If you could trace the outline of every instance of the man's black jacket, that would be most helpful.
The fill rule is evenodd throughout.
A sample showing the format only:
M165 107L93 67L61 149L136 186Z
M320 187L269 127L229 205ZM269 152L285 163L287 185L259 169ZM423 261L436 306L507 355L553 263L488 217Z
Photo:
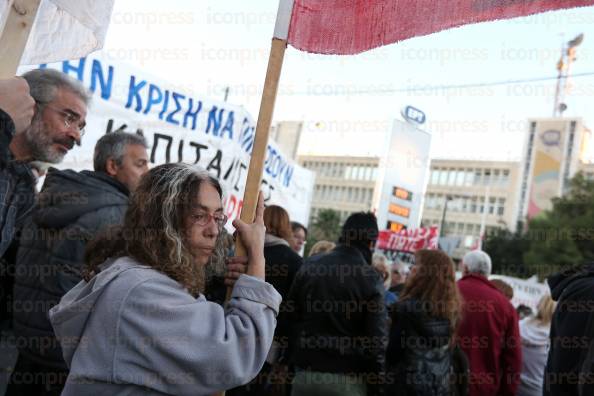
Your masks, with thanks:
M61 297L82 279L83 259L87 243L100 232L110 226L121 224L129 203L129 191L124 185L103 172L60 170L51 168L48 173L37 203L21 234L20 245L17 255L13 303L13 322L15 335L19 338L19 353L29 359L45 366L66 370L66 365L62 356L61 348L55 336L47 315L50 308L58 303Z
M387 315L384 302L384 289L380 275L365 259L359 248L340 245L331 252L309 258L298 272L291 289L289 299L294 304L291 323L293 331L291 346L291 355L293 363L298 368L319 372L354 374L361 375L368 385L368 394L377 394L384 380L385 360L385 352L387 345Z
M548 278L552 298L557 301L557 306L552 320L550 334L551 344L545 373L544 388L544 396L579 396L594 395L594 264L589 264L580 268L568 270Z

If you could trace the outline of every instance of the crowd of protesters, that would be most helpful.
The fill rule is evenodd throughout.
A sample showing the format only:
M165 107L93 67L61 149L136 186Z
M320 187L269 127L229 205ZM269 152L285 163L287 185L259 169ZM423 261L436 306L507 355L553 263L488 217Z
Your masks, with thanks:
M223 191L218 181L197 166L175 163L149 168L146 141L141 135L112 131L95 143L93 171L50 170L46 164L58 164L83 137L91 96L76 80L48 68L0 81L0 244L2 287L2 330L12 329L18 352L6 395L154 394L207 395L228 389L228 395L474 395L594 395L594 268L591 264L570 269L547 279L552 293L541 298L535 314L512 307L513 289L500 280L490 281L492 263L487 253L475 250L463 256L461 278L457 281L454 262L441 250L417 250L412 267L374 251L379 231L373 213L354 213L344 221L338 241L318 241L302 259L308 230L279 205L265 206L260 195L254 223L232 222L247 251L246 257L234 257L233 237L225 229L227 219L222 206ZM38 178L45 175L43 187L37 191ZM227 286L232 292L225 303Z

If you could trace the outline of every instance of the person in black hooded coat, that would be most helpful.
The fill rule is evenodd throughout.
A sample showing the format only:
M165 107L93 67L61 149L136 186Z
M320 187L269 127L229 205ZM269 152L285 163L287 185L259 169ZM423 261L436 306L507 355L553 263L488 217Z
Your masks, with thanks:
M553 300L557 301L557 306L552 319L550 334L550 348L544 378L544 396L579 396L594 395L594 262L583 266L570 269L547 278Z
M268 396L290 394L289 378L292 374L287 362L288 340L291 324L288 318L294 304L288 298L289 291L296 275L303 263L303 259L291 248L290 243L293 237L289 215L285 209L276 205L268 205L264 211L264 223L266 227L264 254L266 263L265 270L265 279L279 292L282 297L273 344L262 369L258 376L248 384L231 390L226 393L231 396Z

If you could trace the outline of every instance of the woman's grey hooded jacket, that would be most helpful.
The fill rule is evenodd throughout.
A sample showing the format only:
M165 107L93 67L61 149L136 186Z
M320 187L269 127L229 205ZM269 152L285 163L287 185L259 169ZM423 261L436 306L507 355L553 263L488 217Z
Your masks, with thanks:
M88 282L82 281L64 296L58 305L50 310L50 319L63 350L64 357L70 368L70 373L62 395L206 395L249 382L261 369L272 342L281 297L270 284L251 276L241 275L234 286L231 299L225 308L208 301L201 295L196 299L176 281L163 274L128 257L121 257Z

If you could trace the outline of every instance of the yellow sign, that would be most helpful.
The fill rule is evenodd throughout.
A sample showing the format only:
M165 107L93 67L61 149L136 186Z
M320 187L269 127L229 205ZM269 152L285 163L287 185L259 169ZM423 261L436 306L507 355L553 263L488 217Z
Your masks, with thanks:
M399 187L393 187L393 196L394 196L400 199L405 200L411 201L412 199L412 192L409 191Z
M396 222L392 221L388 221L387 225L387 229L393 232L398 232L406 228L407 227L403 224Z
M389 206L388 211L393 214L403 217L408 218L410 214L410 209L406 207L392 203L390 203Z

